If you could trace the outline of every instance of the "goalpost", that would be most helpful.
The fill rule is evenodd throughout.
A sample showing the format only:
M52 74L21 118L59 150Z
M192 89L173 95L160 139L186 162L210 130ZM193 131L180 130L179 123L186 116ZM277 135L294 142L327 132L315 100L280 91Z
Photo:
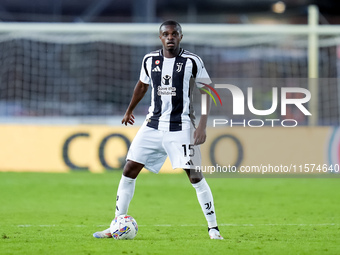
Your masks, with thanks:
M122 116L131 97L132 92L138 78L142 59L145 54L160 47L158 36L158 24L124 24L8 23L0 23L0 122L22 120L29 122L39 119L60 121L80 119L91 119L95 122L109 119L113 116ZM296 80L291 82L292 86L299 86L308 88L313 96L308 106L313 113L312 118L302 120L302 123L312 125L332 125L340 123L340 87L338 80L340 73L340 26L317 25L317 8L310 7L309 25L237 25L215 24L182 24L184 37L182 47L201 56L209 73L212 78L236 79L301 79L300 83ZM259 108L267 109L270 99L271 88L269 84L259 84L257 89L261 92L253 95ZM145 115L150 99L148 95L136 110L136 115ZM212 114L220 115L219 109L212 108Z

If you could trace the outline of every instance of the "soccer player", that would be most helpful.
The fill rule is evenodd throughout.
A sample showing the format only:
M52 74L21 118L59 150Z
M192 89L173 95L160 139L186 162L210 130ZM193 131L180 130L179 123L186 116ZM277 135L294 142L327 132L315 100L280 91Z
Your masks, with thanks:
M136 179L143 167L154 173L158 173L168 155L173 168L183 168L186 172L192 185L196 190L198 199L208 224L208 232L211 239L223 239L218 229L212 193L202 173L194 170L196 166L201 166L201 155L199 145L205 142L206 136L207 115L202 115L198 127L194 128L194 112L191 104L193 84L190 80L195 79L197 87L209 89L204 85L211 82L200 57L179 47L183 36L181 27L178 22L170 20L161 24L159 31L159 37L162 43L162 49L150 53L145 56L142 63L140 78L135 87L131 101L122 120L122 124L134 124L134 118L133 111L148 90L150 84L152 88L151 104L146 120L138 132L129 149L126 162L118 188L117 195L115 216L127 214L128 208L134 193ZM94 233L93 236L97 238L111 238L110 230L106 230Z

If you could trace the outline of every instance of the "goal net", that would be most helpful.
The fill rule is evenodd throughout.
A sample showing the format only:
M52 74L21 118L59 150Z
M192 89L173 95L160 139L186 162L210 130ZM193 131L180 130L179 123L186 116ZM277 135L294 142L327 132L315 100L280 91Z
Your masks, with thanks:
M0 27L0 120L5 121L21 118L29 122L41 118L63 119L68 118L83 118L106 119L124 114L139 76L142 58L146 53L160 48L161 44L158 38L158 25L151 24L6 24ZM253 82L257 79L283 79L292 81L288 86L308 88L308 34L300 25L296 31L293 26L264 28L260 26L226 25L184 25L182 47L197 54L202 58L209 73L212 78L229 80L240 79L247 82L238 82L244 93L251 80L254 91L254 104L259 109L269 109L271 102L272 83L268 82ZM337 31L318 35L319 53L319 63L318 122L321 126L339 123L339 98L340 92L338 79L340 75L340 29ZM135 111L135 115L146 115L151 95L147 94ZM211 115L231 114L230 109L213 107ZM226 102L231 100L229 95L222 95ZM302 118L301 123L307 124L306 119Z

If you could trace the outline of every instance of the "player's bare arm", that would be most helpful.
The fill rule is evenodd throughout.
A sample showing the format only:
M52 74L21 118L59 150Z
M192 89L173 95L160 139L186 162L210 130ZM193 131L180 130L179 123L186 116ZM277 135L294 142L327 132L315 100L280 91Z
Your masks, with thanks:
M148 89L148 84L143 83L139 80L136 85L134 90L132 98L124 116L121 123L126 125L128 124L132 125L134 124L134 120L135 118L133 114L133 111L137 105L144 96Z
M197 128L194 133L194 145L198 145L203 144L206 140L206 129L208 117L210 110L210 98L211 97L207 96L207 114L205 115L201 115L198 127ZM205 91L201 90L200 89L201 94L207 94ZM203 88L209 91L209 87L205 87Z

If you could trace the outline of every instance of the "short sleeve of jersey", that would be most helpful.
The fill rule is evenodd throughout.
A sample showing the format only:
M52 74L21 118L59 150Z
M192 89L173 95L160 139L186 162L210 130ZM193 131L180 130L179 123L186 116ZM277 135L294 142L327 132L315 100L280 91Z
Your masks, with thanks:
M148 60L149 60L151 59L145 56L143 59L141 68L140 77L141 78L139 78L141 82L145 84L149 84L151 83L150 80L149 74L147 69L148 65Z
M200 88L206 86L203 84L208 84L208 85L212 83L211 79L210 79L209 75L206 70L202 60L199 58L197 62L196 60L197 68L197 72L195 82L196 80L196 86Z

